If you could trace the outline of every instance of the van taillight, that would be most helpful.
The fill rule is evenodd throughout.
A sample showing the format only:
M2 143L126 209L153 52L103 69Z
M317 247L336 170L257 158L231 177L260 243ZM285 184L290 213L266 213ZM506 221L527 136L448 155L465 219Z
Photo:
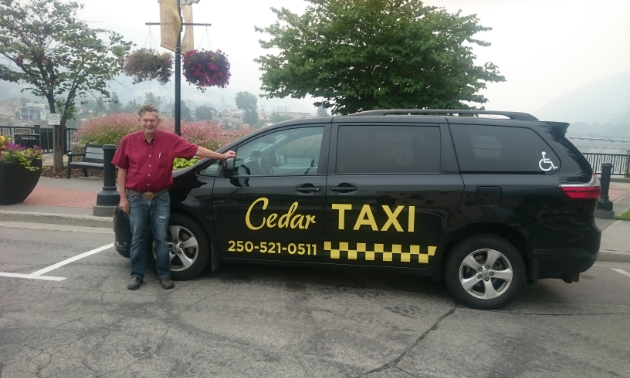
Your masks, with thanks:
M600 198L601 192L601 188L599 180L595 174L593 174L593 178L590 182L582 184L564 184L560 185L560 189L571 199L581 200L596 199Z

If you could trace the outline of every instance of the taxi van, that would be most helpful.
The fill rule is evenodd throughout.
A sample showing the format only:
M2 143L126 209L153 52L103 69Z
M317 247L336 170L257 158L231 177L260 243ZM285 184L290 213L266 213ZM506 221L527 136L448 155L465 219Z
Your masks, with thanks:
M472 308L491 309L503 307L514 299L525 282L534 285L538 279L559 278L568 283L579 281L579 274L590 268L597 258L601 233L593 220L601 185L586 159L565 136L568 123L540 121L526 113L468 110L398 110L365 111L354 115L289 121L261 129L226 146L219 151L235 150L236 157L223 162L208 160L174 173L174 185L170 188L171 208L170 233L172 277L177 280L193 279L207 268L218 270L223 262L336 265L403 269L416 274L444 280L454 299ZM153 260L152 248L148 246L149 259Z

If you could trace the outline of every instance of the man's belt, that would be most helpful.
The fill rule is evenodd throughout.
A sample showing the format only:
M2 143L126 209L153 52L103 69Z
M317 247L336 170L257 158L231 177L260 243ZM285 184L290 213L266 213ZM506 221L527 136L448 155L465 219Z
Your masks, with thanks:
M167 192L169 188L165 188L155 192L151 192L147 191L148 192L142 192L130 189L127 189L127 192L133 195L137 195L141 196L145 199L150 200Z

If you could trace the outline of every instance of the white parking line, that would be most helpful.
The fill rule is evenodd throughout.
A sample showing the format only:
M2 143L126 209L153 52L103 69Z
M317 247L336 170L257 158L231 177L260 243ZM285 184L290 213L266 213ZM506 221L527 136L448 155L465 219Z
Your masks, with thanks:
M31 279L44 280L57 281L61 281L67 279L64 277L42 276L33 276L28 274L10 273L4 273L0 272L0 277L7 277L20 278Z
M114 246L114 243L110 243L110 244L100 247L65 260L30 274L8 273L0 272L0 277L9 277L31 279L47 280L58 281L65 280L65 277L61 277L43 276L44 274L68 264L81 259L88 256L95 254L108 249Z
M612 268L611 269L611 270L615 271L623 275L630 277L630 273L629 273L622 269Z

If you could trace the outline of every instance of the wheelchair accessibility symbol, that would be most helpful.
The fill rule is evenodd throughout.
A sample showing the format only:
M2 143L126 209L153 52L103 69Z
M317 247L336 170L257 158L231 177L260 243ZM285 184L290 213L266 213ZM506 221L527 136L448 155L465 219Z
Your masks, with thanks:
M553 164L552 160L546 158L546 152L542 150L542 158L539 162L539 166L541 170L546 172L551 170L553 169L557 169L558 167Z

